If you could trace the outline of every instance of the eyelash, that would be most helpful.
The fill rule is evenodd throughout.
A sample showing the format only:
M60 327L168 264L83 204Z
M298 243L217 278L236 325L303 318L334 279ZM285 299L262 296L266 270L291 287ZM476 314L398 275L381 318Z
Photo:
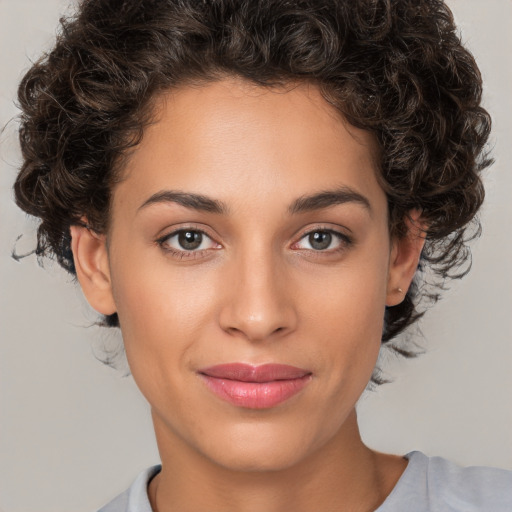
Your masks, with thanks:
M304 239L315 233L327 233L333 236L339 242L339 246L333 249L323 250L306 249L316 257L320 257L324 255L336 254L344 251L351 247L354 243L353 239L349 236L331 228L316 227L302 234L298 241L292 245L295 245Z
M207 238L213 241L212 237L203 230L195 227L183 227L165 235L156 240L156 243L160 246L162 250L176 258L181 260L186 259L194 259L202 256L204 252L208 251L210 249L194 250L177 250L167 245L167 242L172 238L182 233L187 232L198 233Z
M157 239L156 243L160 246L162 250L181 260L186 259L193 259L201 257L206 252L211 249L193 250L177 250L167 245L168 240L182 233L189 232L198 233L208 238L214 242L211 236L202 229L190 227L184 227L171 232ZM307 237L314 233L328 233L338 240L340 246L333 249L325 250L305 249L316 256L335 254L345 251L353 245L353 239L345 234L329 228L317 227L302 234L298 241L291 245L294 246Z

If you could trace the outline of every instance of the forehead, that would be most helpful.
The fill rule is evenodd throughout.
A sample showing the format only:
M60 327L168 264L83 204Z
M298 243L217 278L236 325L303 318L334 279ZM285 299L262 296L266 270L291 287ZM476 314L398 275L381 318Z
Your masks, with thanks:
M237 78L228 78L199 86L185 86L162 94L155 102L155 122L146 128L142 141L127 161L122 180L114 196L121 195L138 205L160 189L189 191L210 196L214 194L217 199L229 203L242 196L245 205L251 196L259 202L276 197L291 201L304 194L344 186L348 186L378 201L383 201L383 192L377 181L378 163L377 143L370 133L351 126L338 111L323 98L318 87L309 83L301 83L278 88L262 87Z

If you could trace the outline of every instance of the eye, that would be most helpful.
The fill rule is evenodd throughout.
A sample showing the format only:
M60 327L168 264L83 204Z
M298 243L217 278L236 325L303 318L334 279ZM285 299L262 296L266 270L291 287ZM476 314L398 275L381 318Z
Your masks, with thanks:
M180 253L181 255L186 257L186 253L195 253L210 249L215 249L221 247L206 234L202 231L195 229L179 229L161 238L157 241L162 248L172 253Z
M293 247L294 248L310 250L320 252L335 252L343 249L352 244L351 238L341 233L331 230L318 229L305 234Z

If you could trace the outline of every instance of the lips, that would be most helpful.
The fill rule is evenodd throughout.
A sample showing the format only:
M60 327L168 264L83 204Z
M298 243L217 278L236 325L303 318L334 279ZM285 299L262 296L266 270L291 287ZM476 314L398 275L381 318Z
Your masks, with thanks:
M311 379L311 372L294 366L275 364L266 364L256 367L241 363L232 363L219 365L201 369L198 373L210 390L220 398L237 406L254 409L271 408L287 400L301 391Z
M312 373L308 371L293 366L277 364L266 364L254 367L250 365L238 363L227 364L219 365L200 370L200 373L213 377L248 382L255 382L259 383L277 380L286 380L300 378Z

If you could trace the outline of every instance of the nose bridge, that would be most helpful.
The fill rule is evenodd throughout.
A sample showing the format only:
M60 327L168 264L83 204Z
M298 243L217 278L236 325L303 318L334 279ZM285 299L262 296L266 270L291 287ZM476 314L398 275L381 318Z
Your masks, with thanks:
M269 243L258 242L254 240L243 248L239 248L230 266L228 291L220 320L223 329L233 334L239 334L252 341L260 341L268 338L275 334L287 332L295 328L297 320L291 292L287 278L285 266L279 251L274 251Z

